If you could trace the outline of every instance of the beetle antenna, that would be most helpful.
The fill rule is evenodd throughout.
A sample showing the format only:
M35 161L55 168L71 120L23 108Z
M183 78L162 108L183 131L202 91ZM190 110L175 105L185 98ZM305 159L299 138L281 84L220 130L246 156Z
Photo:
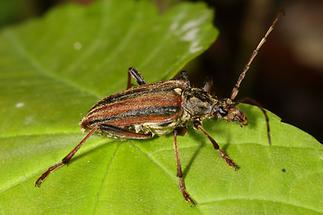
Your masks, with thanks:
M254 59L257 55L259 51L262 46L266 41L269 35L273 30L277 22L280 17L281 16L285 14L283 10L280 10L280 11L276 17L267 31L265 35L261 40L257 46L254 50L248 61L238 79L235 85L232 90L230 98L232 100L234 100L238 94L240 85L251 65Z

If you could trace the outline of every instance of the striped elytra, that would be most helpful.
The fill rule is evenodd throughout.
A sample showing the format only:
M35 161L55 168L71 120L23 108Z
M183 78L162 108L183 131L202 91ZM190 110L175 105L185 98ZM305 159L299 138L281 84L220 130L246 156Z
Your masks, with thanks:
M170 131L169 124L173 124L172 128L176 126L177 122L181 117L183 113L182 107L183 99L182 92L189 88L189 83L184 80L168 80L170 81L159 82L151 84L140 85L126 90L122 92L107 97L101 100L91 108L87 115L81 120L81 127L88 130L96 126L103 128L99 132L99 133L113 137L135 139L145 139L150 138L157 134L161 135ZM111 129L104 130L104 125L113 126L131 133L111 131Z

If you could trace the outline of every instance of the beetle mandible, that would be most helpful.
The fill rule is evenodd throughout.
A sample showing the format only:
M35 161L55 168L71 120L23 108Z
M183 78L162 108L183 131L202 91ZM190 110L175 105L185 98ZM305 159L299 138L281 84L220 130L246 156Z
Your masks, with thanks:
M247 118L244 113L237 108L238 102L234 102L239 91L240 85L246 73L261 47L265 42L268 36L272 31L282 12L280 12L277 16L256 48L253 52L232 90L230 98L219 99L212 95L206 88L195 88L191 86L186 73L182 72L178 78L166 81L162 81L150 84L146 83L140 73L131 67L128 71L128 81L126 90L104 98L95 104L81 121L80 126L88 132L84 138L59 162L49 167L35 182L35 186L39 187L46 178L52 172L68 163L86 140L94 133L100 134L115 138L130 139L149 139L155 136L164 135L169 133L173 133L173 142L176 160L177 170L177 176L179 180L179 187L185 200L193 204L194 201L186 189L185 183L182 170L176 137L185 130L191 123L196 130L201 131L209 139L213 146L219 153L220 157L224 159L227 164L237 170L239 166L222 150L218 144L202 126L202 121L206 119L222 119L232 122L237 122L242 126L247 125ZM270 139L268 118L264 109L259 106L263 112L266 118L268 139L270 144ZM138 85L134 87L131 86L131 78L135 79Z

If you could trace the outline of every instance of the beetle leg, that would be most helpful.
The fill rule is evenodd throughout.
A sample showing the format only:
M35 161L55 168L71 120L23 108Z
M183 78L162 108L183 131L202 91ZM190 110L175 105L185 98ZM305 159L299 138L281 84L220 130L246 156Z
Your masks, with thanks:
M177 176L179 179L179 187L181 192L186 201L191 202L189 203L195 204L194 200L191 198L189 194L186 190L186 188L185 183L181 166L181 164L178 147L177 142L177 130L175 129L173 133L174 137L173 143L176 160L177 170Z
M131 66L128 70L128 77L127 88L128 90L131 86L131 77L132 77L137 81L138 85L146 84L146 83L143 78L139 73L139 72L132 67Z
M97 127L93 127L88 133L80 142L80 143L75 146L60 162L53 165L49 167L47 171L46 171L39 177L35 183L35 186L40 187L43 181L47 178L49 174L63 166L68 163L78 150L79 150L83 143L85 143L88 138L99 128Z
M176 135L179 136L184 136L187 132L187 128L185 127L176 127Z
M171 80L184 80L189 81L188 74L186 71L181 71Z
M260 103L255 100L251 98L247 98L249 97L242 99L241 102L244 103L245 103L257 106L262 112L265 118L267 133L267 137L269 145L271 145L271 138L270 131L269 118L266 111L262 106Z
M183 80L189 80L188 75L189 74L185 71L181 71L179 74L178 79Z
M214 91L215 93L214 88L214 83L212 79L211 79L207 81L206 81L203 87L203 90L209 94L213 95L215 94Z
M199 121L194 121L194 123L193 123L195 128L198 129L203 132L203 134L207 136L210 141L213 145L214 149L218 151L220 156L225 160L228 165L232 167L236 170L239 169L239 166L225 153L223 149L221 149L217 142L213 139L209 133L204 129Z
M120 138L131 139L149 139L153 137L152 133L145 134L133 132L126 129L121 128L116 126L114 126L107 124L101 124L100 127L100 131L108 134L112 134L110 135L113 136Z

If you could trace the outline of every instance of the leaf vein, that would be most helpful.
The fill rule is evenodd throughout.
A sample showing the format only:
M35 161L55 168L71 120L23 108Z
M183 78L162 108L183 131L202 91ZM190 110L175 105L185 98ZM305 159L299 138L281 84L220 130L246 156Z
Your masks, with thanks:
M96 201L95 201L92 214L98 214L96 213L100 197L100 196L102 192L100 192L104 189L102 189L104 184L104 182L107 177L107 176L109 173L110 168L115 157L120 146L120 144L117 144L117 146L113 153L113 154L107 166L107 167L104 172L99 188L96 194Z

